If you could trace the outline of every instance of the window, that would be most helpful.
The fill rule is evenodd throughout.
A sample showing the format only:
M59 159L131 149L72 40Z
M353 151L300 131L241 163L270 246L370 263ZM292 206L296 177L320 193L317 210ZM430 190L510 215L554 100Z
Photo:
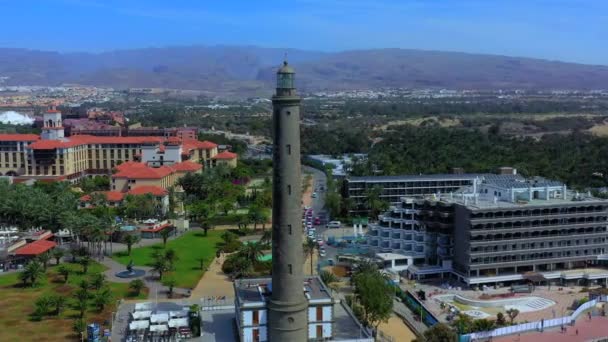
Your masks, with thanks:
M258 310L254 310L253 312L253 316L252 321L253 321L253 325L258 325L259 323L259 312Z
M292 235L292 225L288 224L290 225L287 225L288 229L288 231L289 235Z
M291 155L291 145L289 144L286 145L287 153L289 155Z
M291 189L291 185L287 185L287 189L288 195L291 195L291 191L292 193Z
M292 264L288 264L288 271L291 276L292 273Z
M318 321L322 321L323 319L323 307L321 306L317 306L316 309L316 320Z

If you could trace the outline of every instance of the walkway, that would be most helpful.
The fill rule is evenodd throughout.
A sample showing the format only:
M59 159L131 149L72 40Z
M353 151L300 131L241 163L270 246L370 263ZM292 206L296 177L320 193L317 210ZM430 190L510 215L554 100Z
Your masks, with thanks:
M210 264L207 270L196 286L192 291L190 298L192 300L200 300L201 298L218 297L226 296L226 302L231 303L234 296L233 282L222 272L221 267L226 256L222 256L220 260L216 259Z
M104 273L108 281L120 283L128 283L135 279L142 279L149 290L148 299L167 299L169 290L166 286L162 285L159 281L156 273L152 272L151 267L143 266L134 266L134 268L146 271L146 273L143 277L126 279L118 277L114 274L126 270L126 266L121 264L110 258L107 257L99 262L108 268ZM173 298L183 298L189 296L189 289L174 287L173 292Z

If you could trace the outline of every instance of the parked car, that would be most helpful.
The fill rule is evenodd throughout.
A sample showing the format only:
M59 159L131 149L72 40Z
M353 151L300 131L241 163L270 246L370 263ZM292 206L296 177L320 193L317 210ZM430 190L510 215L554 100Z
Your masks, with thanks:
M341 226L341 222L339 221L330 221L326 226L326 228L340 228Z
M320 237L316 239L318 240L316 241L319 246L323 246L324 244L324 240Z
M320 219L318 216L314 218L314 225L318 225L322 224L320 223Z
M321 257L325 257L326 255L326 253L324 249L323 250L319 250L319 256Z
M317 192L313 192L311 196L313 198L317 198Z

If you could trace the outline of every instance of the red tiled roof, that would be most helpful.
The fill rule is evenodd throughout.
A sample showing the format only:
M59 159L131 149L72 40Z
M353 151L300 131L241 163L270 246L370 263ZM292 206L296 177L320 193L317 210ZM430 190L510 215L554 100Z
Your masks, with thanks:
M111 177L116 178L141 179L161 179L169 175L175 171L170 166L163 166L156 168L149 167L142 163L124 163L120 165L119 164L120 168L117 167L118 172Z
M150 228L140 229L141 232L150 232L155 233L160 231L166 228L171 227L171 224L169 223L165 223L167 224L160 225L153 228Z
M124 196L124 194L120 192L114 191L105 191L103 192L96 192L99 193L104 194L108 202L119 202L123 200ZM81 197L80 196L80 201L84 202L88 202L92 199L90 195L85 195Z
M53 248L57 245L55 242L46 240L40 240L27 244L19 248L13 252L17 255L38 255L44 253Z
M202 169L202 165L198 163L196 163L189 161L185 161L183 162L177 163L172 165L173 168L177 171L183 171L188 172L201 170Z
M40 139L39 135L34 134L0 134L0 141L20 141L18 142L36 141Z
M228 160L237 158L237 154L228 151L224 151L214 156L212 159L215 159Z
M161 187L157 186L138 186L127 192L131 195L140 195L151 194L158 197L167 195L168 191L165 189Z
M46 113L62 113L58 110L54 109L50 109L46 111L48 112Z

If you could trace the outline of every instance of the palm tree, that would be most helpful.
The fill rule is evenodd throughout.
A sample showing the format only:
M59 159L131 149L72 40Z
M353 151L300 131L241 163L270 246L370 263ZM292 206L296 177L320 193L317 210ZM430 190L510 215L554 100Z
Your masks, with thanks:
M129 284L129 288L132 289L136 296L138 296L141 292L145 286L145 283L140 279L134 279L136 280L132 280Z
M304 251L305 255L309 256L310 258L310 274L313 275L313 257L315 250L318 246L318 244L313 239L309 238L308 237L303 246Z
M172 231L171 229L164 229L160 231L160 235L163 241L163 247L166 247L166 244L168 239L171 235Z
M91 285L93 289L98 290L102 288L105 284L106 282L105 275L101 273L96 273L98 274L94 274L91 279Z
M168 263L169 269L172 270L174 269L175 262L179 259L174 249L169 249L165 251L164 256Z
M56 265L59 265L60 261L60 260L65 254L65 252L60 248L54 248L52 252L52 257L55 258L56 262Z
M98 290L93 297L93 302L94 304L97 308L99 312L103 311L104 307L109 303L110 303L112 298L112 294L109 288L104 286L104 287Z
M158 273L159 275L159 280L162 280L162 277L164 273L170 270L169 264L164 255L160 253L158 253L155 257L152 265L152 269L153 271Z
M66 305L66 299L64 296L60 295L54 295L50 297L51 305L55 307L55 315L59 315L63 309Z
M269 246L272 240L272 230L267 230L269 231L264 231L260 240L260 243L264 244L265 246Z
M92 261L92 260L89 255L84 255L86 256L81 257L78 262L83 268L83 274L86 274L89 266Z
M132 246L138 242L139 242L140 239L139 236L128 234L123 238L123 243L125 243L127 245L128 255L131 256L131 252Z
M36 308L34 313L37 318L38 319L47 314L52 306L53 306L52 299L47 295L43 295L36 300L35 305Z
M176 280L172 277L170 277L164 280L163 285L167 286L168 288L168 297L171 298L172 298L174 288L176 284Z
M58 273L64 277L64 283L67 283L70 272L70 269L64 265L60 265L57 269Z
M75 309L79 311L79 316L80 318L84 317L84 314L87 308L87 303L90 296L88 291L88 287L84 287L80 286L74 293L74 295L76 299ZM82 282L85 283L87 282ZM86 284L81 284L84 285Z
M38 260L43 266L44 271L46 271L49 260L50 262L51 256L48 252L47 252L40 254L37 258Z
M28 279L30 282L31 286L35 286L36 283L40 276L44 274L43 266L37 261L33 260L26 266L25 270L23 270L21 275L20 276L21 280L24 281L24 286ZM25 281L24 279L23 277L25 277Z
M253 266L251 260L238 254L233 257L232 261L233 265L232 278L238 278L243 277L249 275Z
M334 283L339 281L335 274L331 272L324 270L322 270L319 275L324 284L328 285L329 287L329 284Z
M251 265L255 265L259 263L259 258L263 256L264 247L261 243L257 242L251 242L243 245L238 252L238 254L249 261Z

